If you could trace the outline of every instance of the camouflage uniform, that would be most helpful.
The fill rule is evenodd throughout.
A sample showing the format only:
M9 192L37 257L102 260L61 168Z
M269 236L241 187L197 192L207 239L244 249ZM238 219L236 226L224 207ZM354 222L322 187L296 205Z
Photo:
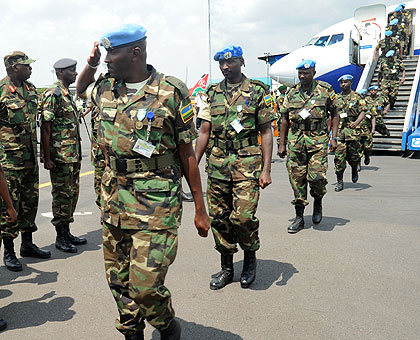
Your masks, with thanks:
M124 334L138 334L145 326L144 319L157 329L164 329L173 320L174 312L171 303L171 293L163 284L169 265L174 261L178 245L177 230L181 221L182 208L181 201L181 180L182 174L180 161L177 155L177 144L189 144L196 136L193 120L194 113L186 86L180 80L157 72L152 66L148 65L150 76L145 86L136 93L130 94L124 82L101 76L96 83L92 96L93 104L99 108L99 143L106 148L108 157L101 188L103 231L103 247L107 280L119 310L119 316L116 321L116 328ZM147 140L155 147L150 159L133 150L134 145ZM146 112L155 114L152 120L148 120Z
M344 173L346 166L346 159L352 168L357 167L361 157L361 146L360 141L361 129L360 125L355 128L350 128L349 123L356 121L360 113L366 110L366 101L358 93L351 91L348 95L344 95L340 92L337 96L337 107L340 118L337 148L336 148L334 161L335 165L335 173L340 174Z
M372 124L372 119L376 119L376 108L374 103L370 96L365 96L364 98L366 102L366 114L364 118L360 124L360 142L361 144L360 157L364 156L370 156L372 152L373 145Z
M4 236L16 238L19 232L33 232L37 230L35 219L38 207L39 195L39 172L37 160L37 140L36 129L37 95L35 86L27 81L23 81L22 87L15 87L8 76L0 80L0 143L6 153L2 165L12 201L18 217L16 222L12 224L8 223L4 218L0 218L0 228ZM2 206L2 216L6 215L6 207Z
M398 92L400 81L399 74L405 70L404 64L398 59L391 60L387 58L387 60L383 63L381 65L379 72L381 79L380 85L381 87L381 92L384 97L387 98L387 102L393 107L395 103Z
M283 116L287 112L289 115L290 127L288 133L288 137L287 167L289 174L289 180L294 192L294 199L291 203L297 206L304 206L308 205L307 194L307 186L310 185L310 194L316 199L322 199L326 192L326 187L327 181L326 174L328 166L328 143L329 139L327 129L327 121L329 114L334 112L336 107L336 95L331 85L322 81L314 80L312 87L312 91L309 95L302 91L300 84L295 85L287 94L280 112ZM304 120L299 114L304 109L310 112L310 116Z
M401 43L399 39L391 36L392 37L385 37L384 39L380 40L377 46L376 47L376 51L381 50L381 53L378 60L378 64L380 65L387 60L385 56L387 52L391 50L395 50L395 55L399 56L401 45Z
M208 184L207 197L211 227L215 241L215 248L223 255L231 255L238 251L237 242L244 251L255 251L259 249L260 243L258 235L259 221L255 215L259 198L259 178L262 168L262 155L261 148L258 144L258 126L273 121L275 117L272 107L272 98L269 94L268 88L261 82L249 79L243 76L241 83L230 85L225 80L209 87L207 91L207 101L199 117L211 122L211 129L208 147L209 153L207 161ZM243 129L238 134L234 129L231 124L236 118L243 125Z
M285 98L285 94L280 93L277 99L277 118L276 122L277 124L277 128L279 135L280 135L282 120L281 108L282 108ZM287 142L287 136L285 142L286 144ZM279 139L277 141L279 144Z
M79 194L79 178L81 163L81 152L79 122L79 114L74 101L70 93L64 86L60 80L59 80L42 94L41 115L41 122L51 122L50 155L51 159L54 163L54 168L49 170L52 184L52 204L53 218L51 222L54 226L67 226L74 221L73 216L76 206ZM43 161L43 152L41 152L41 161Z
M389 132L383 119L383 111L385 107L387 104L387 100L384 96L380 95L376 95L375 97L370 96L371 99L374 105L376 110L375 121L376 125L375 126L375 131L377 131L383 135L389 135Z
M397 30L397 35L396 35L401 42L401 46L405 55L407 55L409 51L409 46L410 34L409 29L412 18L411 14L408 10L404 9L403 9L398 12L394 13L390 20L397 19L398 19Z

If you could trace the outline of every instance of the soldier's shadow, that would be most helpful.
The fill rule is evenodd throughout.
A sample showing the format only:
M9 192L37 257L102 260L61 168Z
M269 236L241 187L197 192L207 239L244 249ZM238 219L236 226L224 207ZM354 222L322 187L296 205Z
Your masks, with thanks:
M366 170L371 171L378 171L380 168L376 166L370 166L362 165L361 168L362 172Z
M182 330L181 340L191 340L195 339L204 340L243 340L243 338L239 335L212 327L206 326L192 322L190 322L177 318L180 322ZM160 336L158 331L154 330L152 334L152 340L159 340Z
M350 220L336 217L324 216L323 217L321 223L317 225L313 224L312 220L312 216L305 218L305 225L306 225L305 229L309 229L311 225L314 230L323 231L333 231L335 227L340 226L345 226L348 222L349 224Z
M72 319L76 312L70 309L74 303L74 299L70 297L57 297L50 299L55 296L55 291L52 291L42 296L42 297L26 301L14 302L0 309L0 315L7 315L8 326L7 330L19 329L23 328L40 326L48 322L64 322Z
M360 191L368 189L372 187L370 184L361 183L359 182L355 183L349 182L344 182L344 190L349 189L353 189L356 191Z
M16 272L8 271L4 266L0 270L0 286L9 286L15 284L27 283L40 285L52 283L57 282L58 278L58 271L50 272L45 272L38 270L34 268L23 265L23 270L20 272ZM29 277L33 275L35 273L34 277Z

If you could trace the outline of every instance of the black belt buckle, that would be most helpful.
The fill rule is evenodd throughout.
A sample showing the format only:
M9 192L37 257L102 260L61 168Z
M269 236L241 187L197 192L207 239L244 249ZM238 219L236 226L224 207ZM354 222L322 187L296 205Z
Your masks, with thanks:
M126 172L126 164L125 160L120 159L116 158L115 164L116 162L116 168L117 172Z

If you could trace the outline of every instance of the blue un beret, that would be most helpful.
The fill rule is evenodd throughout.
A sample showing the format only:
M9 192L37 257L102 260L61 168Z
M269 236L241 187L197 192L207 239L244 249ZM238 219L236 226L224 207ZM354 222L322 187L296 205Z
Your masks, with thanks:
M390 57L394 55L395 54L395 50L389 50L386 54L385 56L388 57Z
M396 7L395 12L399 12L402 8L402 5L400 5Z
M55 70L59 69L63 69L74 66L77 64L77 61L69 58L64 58L55 62L53 66Z
M391 20L392 21L388 24L393 25L394 25L398 24L399 20L397 18L393 18L395 19Z
M374 86L371 86L367 89L370 90L379 90L379 87L376 85L372 85Z
M391 36L393 33L394 32L390 30L386 30L388 31L385 31L385 36Z
M302 69L307 69L314 68L316 64L316 62L312 60L307 59L300 62L296 68L297 70Z
M357 91L359 94L365 94L367 91L367 89L361 89Z
M110 49L119 48L126 46L146 38L146 30L143 26L135 24L125 24L115 28L109 32L103 35L100 40L100 45L106 49Z
M230 45L219 51L214 55L214 59L215 61L219 61L225 59L235 58L242 57L243 53L243 51L241 47L239 46Z
M349 80L353 80L353 76L349 74L346 74L342 76L338 79L338 82L343 81Z

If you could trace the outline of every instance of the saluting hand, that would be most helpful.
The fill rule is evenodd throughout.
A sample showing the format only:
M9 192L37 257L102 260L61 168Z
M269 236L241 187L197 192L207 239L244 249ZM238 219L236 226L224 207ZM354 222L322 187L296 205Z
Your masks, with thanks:
M92 66L96 66L99 64L101 56L101 53L99 47L99 43L100 42L96 41L94 42L94 46L88 59L87 60L88 64Z

